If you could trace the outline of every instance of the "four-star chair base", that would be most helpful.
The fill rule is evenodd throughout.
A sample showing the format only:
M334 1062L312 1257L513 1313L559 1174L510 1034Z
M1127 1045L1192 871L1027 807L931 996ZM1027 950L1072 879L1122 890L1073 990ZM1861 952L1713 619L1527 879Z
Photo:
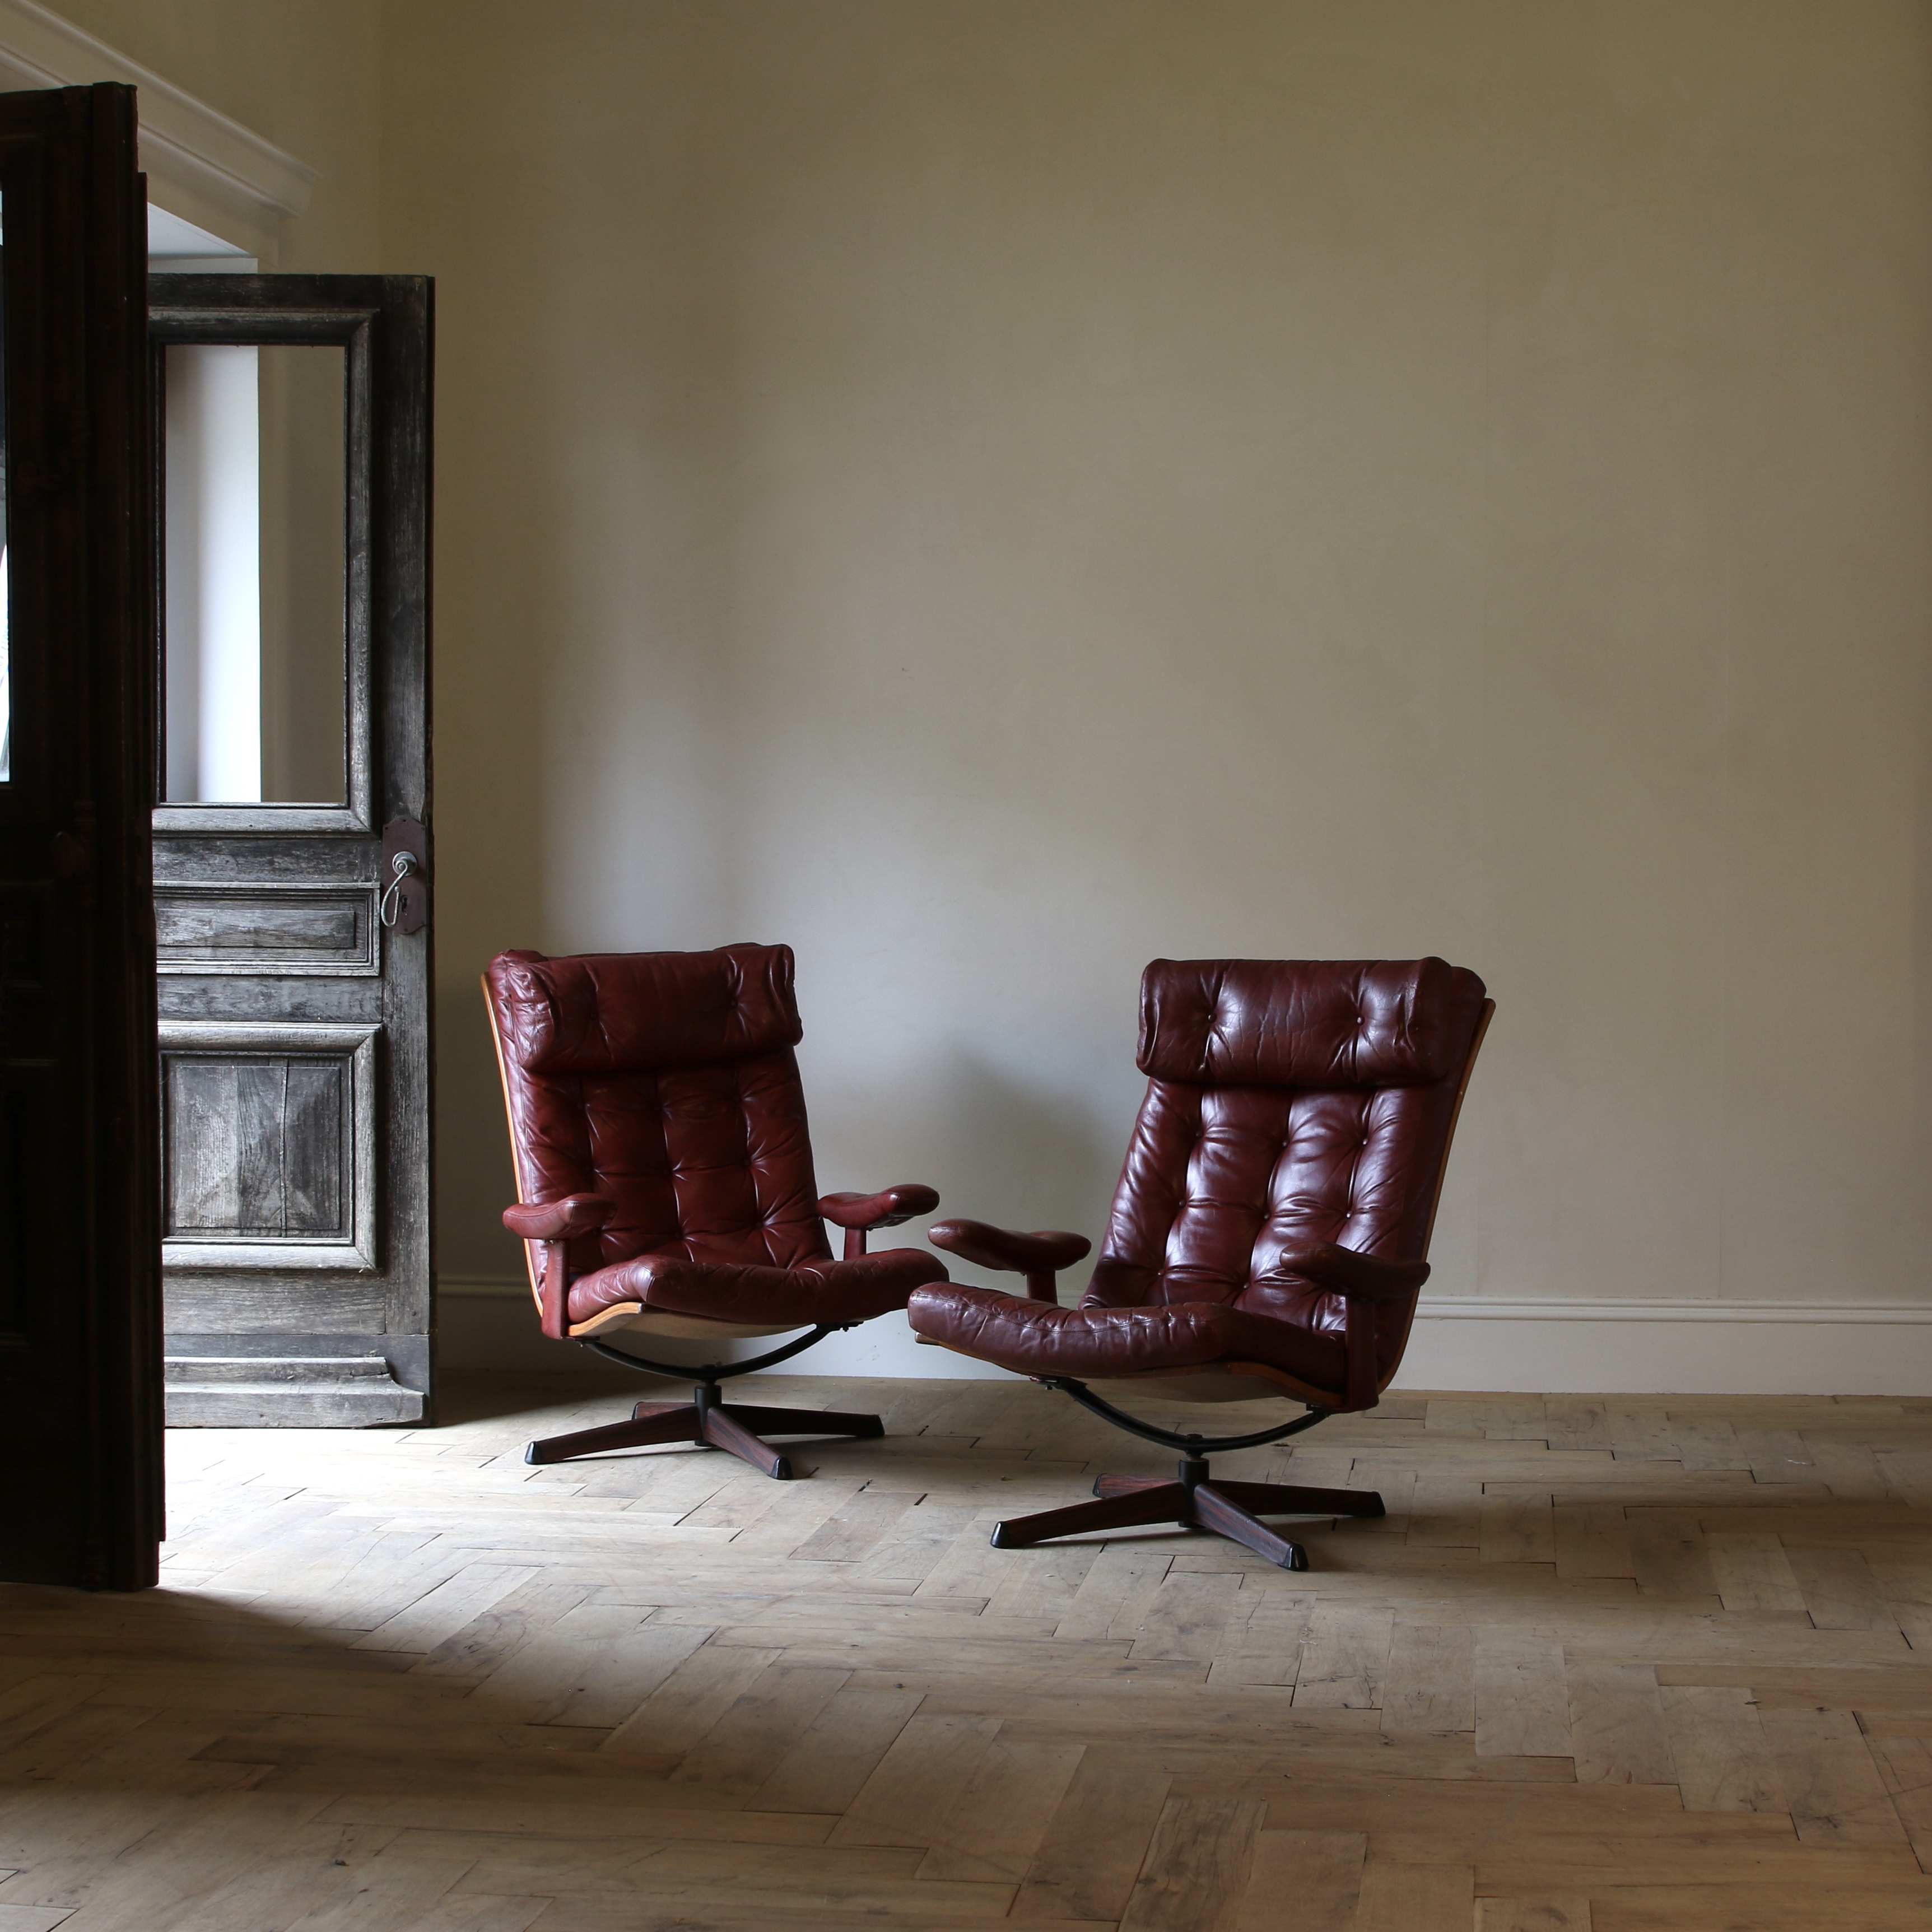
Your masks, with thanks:
M722 1449L737 1456L775 1480L808 1477L815 1471L762 1440L758 1432L864 1438L881 1438L884 1424L878 1416L807 1409L791 1409L725 1402L718 1385L723 1379L772 1366L800 1352L835 1330L823 1324L808 1334L752 1360L733 1364L713 1363L698 1369L693 1400L688 1403L645 1401L635 1405L630 1420L532 1442L526 1447L526 1462L541 1465L628 1448L684 1442ZM681 1372L676 1365L653 1362L593 1340L583 1345L628 1369L675 1378Z
M878 1438L884 1434L881 1419L874 1415L725 1402L716 1383L700 1382L690 1403L644 1401L635 1405L631 1420L530 1442L524 1458L530 1464L551 1464L581 1456L639 1447L685 1442L718 1448L737 1456L770 1478L783 1480L811 1475L814 1469L763 1441L759 1432L866 1438Z
M1096 1500L998 1523L990 1540L998 1549L1024 1547L1052 1538L1099 1530L1174 1524L1205 1530L1235 1541L1286 1570L1306 1570L1310 1565L1301 1546L1280 1535L1258 1520L1262 1515L1375 1518L1385 1514L1382 1498L1376 1492L1226 1480L1213 1482L1206 1458L1189 1456L1180 1462L1177 1480L1103 1474L1094 1484Z

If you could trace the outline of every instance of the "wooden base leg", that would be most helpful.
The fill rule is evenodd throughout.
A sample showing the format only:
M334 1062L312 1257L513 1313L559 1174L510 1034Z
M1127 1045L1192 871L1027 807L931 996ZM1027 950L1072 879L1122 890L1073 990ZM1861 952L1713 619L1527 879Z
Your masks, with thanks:
M1280 1536L1232 1502L1216 1485L1202 1482L1192 1490L1186 1521L1240 1544L1286 1570L1306 1571L1310 1565L1302 1547Z
M1187 1492L1181 1483L1171 1480L1136 1491L998 1523L990 1540L998 1549L1024 1547L1050 1538L1101 1529L1181 1522L1184 1519Z
M883 1421L876 1415L726 1403L719 1400L716 1384L700 1384L695 1402L640 1401L634 1406L629 1420L532 1442L526 1448L526 1461L535 1464L555 1463L580 1456L641 1446L682 1442L718 1448L739 1456L773 1479L786 1480L813 1474L814 1470L761 1440L758 1432L877 1438L884 1436Z
M1378 1492L1216 1479L1214 1487L1250 1514L1264 1514L1378 1518L1386 1514L1382 1499Z
M788 1480L814 1473L811 1466L795 1465L789 1456L770 1447L746 1426L730 1409L722 1405L706 1407L698 1420L699 1440L736 1455L775 1480Z
M1169 1485L1172 1479L1148 1476L1103 1474L1096 1478L1092 1492L1096 1497L1111 1497L1130 1495Z
M844 1412L775 1408L730 1402L724 1405L728 1412L746 1427L762 1434L796 1434L876 1438L884 1436L883 1423L878 1416Z
M1261 1514L1378 1517L1385 1514L1382 1498L1376 1492L1238 1481L1210 1481L1205 1458L1183 1460L1178 1481L1147 1476L1103 1474L1094 1481L1094 1502L1000 1522L992 1538L997 1548L1024 1547L1051 1538L1097 1530L1173 1522L1219 1534L1241 1544L1283 1568L1305 1571L1310 1565L1304 1549L1257 1520Z
M526 1462L538 1465L559 1462L578 1456L640 1446L698 1441L698 1412L694 1404L639 1404L632 1420L530 1442L525 1451Z

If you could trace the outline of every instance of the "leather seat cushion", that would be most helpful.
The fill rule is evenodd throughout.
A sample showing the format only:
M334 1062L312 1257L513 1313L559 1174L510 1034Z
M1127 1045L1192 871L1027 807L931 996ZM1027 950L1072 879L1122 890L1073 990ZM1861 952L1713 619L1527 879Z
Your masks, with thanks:
M682 1254L646 1254L610 1264L572 1281L568 1295L568 1319L573 1324L589 1321L604 1308L634 1301L652 1310L722 1321L756 1323L779 1321L806 1325L859 1322L904 1306L910 1294L922 1284L945 1279L944 1266L937 1256L922 1250L897 1248L852 1258L812 1261L792 1268L693 1262Z
M1087 1378L1120 1376L1154 1370L1197 1368L1226 1361L1255 1362L1278 1368L1318 1389L1340 1390L1346 1382L1346 1351L1342 1339L1217 1303L1178 1301L1154 1306L1066 1308L990 1289L950 1284L920 1288L908 1304L908 1318L917 1333L1019 1373Z

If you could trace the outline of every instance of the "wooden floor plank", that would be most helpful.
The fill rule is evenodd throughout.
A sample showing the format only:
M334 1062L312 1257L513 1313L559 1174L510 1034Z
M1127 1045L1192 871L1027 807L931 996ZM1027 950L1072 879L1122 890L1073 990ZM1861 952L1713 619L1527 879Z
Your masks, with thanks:
M832 1833L830 1842L838 1845L902 1846L924 1849L932 1844L940 1819L968 1783L1000 1727L999 1719L955 1714L916 1715L904 1728L854 1798Z
M899 1690L854 1689L848 1682L821 1708L748 1801L750 1808L781 1812L841 1814L848 1808L920 1704L920 1694Z
M1897 1628L1863 1554L1855 1548L1811 1546L1785 1540L1784 1553L1804 1608L1816 1628L1870 1631Z
M1701 1527L1694 1514L1677 1510L1641 1510L1630 1519L1630 1532L1635 1576L1640 1590L1645 1596L1665 1600L1690 1600L1716 1606L1720 1592Z
M1587 1898L1577 1894L1545 1894L1528 1898L1485 1897L1476 1900L1475 1932L1592 1932L1593 1922L1591 1902Z
M1361 1606L1319 1606L1311 1616L1294 1696L1297 1708L1378 1709L1393 1633L1394 1616L1389 1610L1372 1605Z
M1248 1882L1234 1921L1234 1932L1275 1932L1286 1922L1301 1932L1346 1932L1355 1924L1367 1843L1365 1833L1308 1832L1264 1828L1256 1836Z
M1166 1802L1171 1779L1125 1755L1088 1750L1084 1755L1062 1801L1054 1813L1017 1895L1012 1916L1023 1919L1118 1922L1126 1910Z
M1579 1783L1606 1782L1665 1785L1674 1784L1676 1774L1654 1667L1588 1658L1570 1660L1566 1669L1572 1748Z
M1248 1889L1257 1840L1268 1810L1263 1803L1190 1798L1170 1799L1164 1808L1120 1926L1121 1932L1233 1932Z
M1789 1808L1755 1703L1747 1689L1702 1686L1669 1686L1660 1690L1660 1700L1680 1792L1685 1810L1785 1812Z
M1084 1745L1014 1742L996 1736L955 1801L940 1810L932 1828L928 1850L916 1875L922 1878L1018 1882L1025 1878L1054 1816L1088 1750Z
M680 1761L766 1670L785 1660L783 1649L705 1644L692 1651L644 1699L633 1714L610 1732L602 1748L610 1753L655 1761L668 1770Z
M1237 1685L1292 1687L1298 1675L1302 1648L1307 1635L1310 1612L1306 1600L1264 1590L1244 1589L1238 1602L1210 1665L1208 1682L1218 1688Z
M1635 1577L1628 1522L1622 1508L1615 1504L1565 1500L1556 1503L1553 1510L1554 1557L1559 1576L1570 1580Z
M673 1783L749 1796L763 1786L848 1680L849 1672L778 1664L770 1668L746 1689L692 1748L670 1775Z
M1468 1864L1404 1864L1382 1856L1372 1850L1364 1867L1355 1922L1356 1932L1466 1932L1474 1922L1473 1872Z
M1906 1835L1855 1715L1827 1709L1760 1709L1760 1720L1800 1843L1824 1846L1903 1843Z
M1505 1757L1568 1757L1573 1753L1569 1698L1562 1644L1555 1640L1528 1635L1516 1629L1489 1626L1478 1630L1474 1647L1474 1738L1478 1756Z
M1808 1607L1778 1536L1766 1532L1736 1533L1706 1529L1702 1540L1724 1608L1728 1611L1766 1610L1806 1614Z
M1402 1621L1394 1627L1382 1696L1382 1728L1385 1732L1444 1736L1474 1732L1474 1628L1462 1624L1416 1624Z

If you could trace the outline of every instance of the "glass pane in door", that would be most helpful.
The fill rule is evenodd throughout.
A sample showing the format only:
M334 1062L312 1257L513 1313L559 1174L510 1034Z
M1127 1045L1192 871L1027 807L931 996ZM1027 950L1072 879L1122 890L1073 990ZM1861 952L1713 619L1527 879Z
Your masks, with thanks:
M340 346L174 344L165 350L164 564L166 798L170 802L340 804L346 799L346 479L345 357Z

